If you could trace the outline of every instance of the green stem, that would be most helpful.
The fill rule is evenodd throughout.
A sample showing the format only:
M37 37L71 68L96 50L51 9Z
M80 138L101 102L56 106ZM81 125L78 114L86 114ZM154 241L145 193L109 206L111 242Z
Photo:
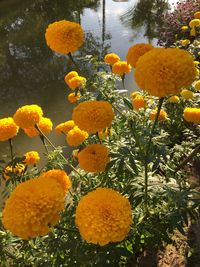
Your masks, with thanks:
M13 163L14 158L13 147L13 143L11 138L7 141L9 141L10 152L11 156L11 160Z
M81 74L81 70L78 65L75 61L71 53L72 52L68 53L68 56L71 61L74 65L79 73L80 74Z
M153 135L157 124L161 109L164 99L165 98L160 98L159 100L157 112L155 120L150 133L149 142L148 141L146 152L144 164L145 171L144 188L144 199L145 211L147 215L148 213L148 171L149 157L149 153L152 142Z
M51 145L54 150L56 150L56 148L52 142L50 140L41 130L36 123L35 128L37 129L41 136L43 136L46 141ZM77 173L80 177L84 179L84 178L77 170L74 166L70 164L64 156L60 153L61 158L62 158L69 167L71 167L72 170Z
M125 74L123 74L121 78L122 78L122 81L123 89L125 89Z
M44 146L45 150L48 156L49 153L47 144L46 144L44 136L40 134L39 136Z

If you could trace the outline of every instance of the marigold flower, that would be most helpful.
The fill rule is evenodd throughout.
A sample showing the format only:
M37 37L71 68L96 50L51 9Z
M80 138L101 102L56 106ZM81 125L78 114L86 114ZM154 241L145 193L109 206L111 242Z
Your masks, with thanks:
M130 47L126 56L127 62L129 64L133 67L135 68L136 66L136 64L139 58L143 55L155 47L150 44L140 43L135 45L134 45Z
M89 136L87 132L82 130L77 127L79 126L75 126L74 128L70 130L67 134L66 140L69 145L72 146L78 146L84 142L88 137Z
M58 124L55 129L55 130L58 134L62 133L67 134L70 130L74 128L75 124L73 120L68 120L70 121L67 121L63 123Z
M167 117L167 113L165 111L161 109L160 112L158 119L159 120L161 121L166 119ZM153 122L154 121L157 115L157 109L153 110L152 110L150 114L150 118Z
M181 94L182 97L187 100L192 99L194 97L194 93L192 91L185 89L183 89L180 94Z
M181 28L183 31L187 31L188 30L188 26L182 26Z
M132 222L131 210L131 206L127 198L123 197L120 193L112 189L106 188L97 188L97 189L89 193L81 198L76 209L76 215L75 220L76 224L79 229L81 236L89 243L98 244L102 246L112 242L119 242L125 239L130 229Z
M114 53L111 53L107 54L104 58L104 62L108 64L112 65L118 61L120 61L120 57L116 54Z
M38 236L44 236L50 231L50 227L58 223L59 219L59 214L64 208L64 193L61 185L52 179L49 179L35 178L19 184L14 190L9 197L6 202L5 207L3 211L3 217L2 222L5 228L11 231L14 235L18 236L23 239L34 238Z
M42 132L42 133L47 134L51 132L52 130L53 125L52 121L48 118L44 117L42 117L38 124L37 124L39 128ZM40 134L38 130L34 127L29 127L31 128L25 128L23 129L26 134L31 138L38 136Z
M200 62L198 61L194 61L195 66L198 67L198 66Z
M39 162L40 158L39 153L36 151L30 151L24 154L25 158L25 159L24 161L26 165L33 165Z
M113 64L112 68L112 72L115 74L119 74L117 75L124 76L122 75L127 74L131 72L131 65L129 64L125 61L117 61L117 62Z
M43 172L40 176L40 178L45 179L52 179L58 183L62 188L64 192L65 196L71 187L71 181L69 177L64 170L57 169L53 169L46 172Z
M70 86L68 84L70 79L74 78L75 77L79 76L77 72L76 71L72 71L68 73L64 78L65 81L68 86Z
M21 176L25 171L25 165L20 163L16 163L15 165L10 165L12 164L7 165L3 170L2 175L3 177L6 181L12 178L13 175Z
M138 95L133 99L132 100L132 104L135 109L138 110L145 107L146 102L143 96L142 95Z
M185 40L181 40L181 44L182 46L186 46L190 44L190 40L188 39L183 39Z
M103 129L111 126L111 123L114 117L114 113L112 109L112 105L108 102L104 101L98 101L92 100L90 101L86 101L81 103L76 107L74 108L73 112L72 117L75 123L81 130L85 130L89 133L95 133L102 130Z
M14 120L17 125L22 128L27 128L34 127L36 123L37 124L38 124L42 117L43 113L42 108L37 105L27 105L23 106L16 111L13 117Z
M52 50L58 53L63 54L67 54L71 52L71 53L76 51L82 46L83 42L83 37L84 35L83 30L80 24L64 20L61 20L50 24L46 30L45 36L47 44Z
M196 81L196 82L194 86L195 90L200 90L200 80Z
M0 119L0 141L5 141L10 139L17 135L19 128L14 121L12 117L10 117L6 118Z
M175 95L176 96L172 96L167 100L171 103L177 103L181 100L180 99L179 97Z
M199 73L200 73L198 68L195 68L195 77L199 78L197 77L199 77Z
M186 121L195 123L196 124L200 124L200 108L190 108L188 107L184 109L184 111L183 116Z
M86 83L86 78L85 78L81 76L76 76L74 77L68 81L68 85L70 89L75 90L77 88L84 87Z
M78 153L78 159L81 170L82 169L87 172L97 173L105 170L106 166L110 159L109 158L109 152L107 147L101 144L90 144Z
M78 101L80 99L80 95L78 93L77 95L74 93L70 93L67 98L70 103L74 103Z
M151 95L160 97L164 97L173 94L177 94L181 88L191 85L195 78L195 66L191 55L187 51L176 48L155 48L150 51L139 58L134 74L136 83L138 84L140 88L146 91Z
M131 93L130 96L133 100L137 95L140 95L140 92L139 91L135 91Z
M196 19L200 19L200 11L198 11L194 13L194 18Z
M190 28L196 27L200 26L200 20L198 19L194 19L190 21L189 24Z

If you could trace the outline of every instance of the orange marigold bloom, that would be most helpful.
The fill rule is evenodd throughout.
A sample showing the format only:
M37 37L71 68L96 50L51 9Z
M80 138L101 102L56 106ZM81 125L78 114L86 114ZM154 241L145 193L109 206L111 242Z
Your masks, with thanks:
M24 154L25 158L25 159L24 161L26 165L33 165L39 162L40 158L39 153L36 151L30 151Z
M188 107L184 109L184 111L183 116L186 121L195 123L196 124L200 124L200 108L190 108Z
M72 117L75 123L81 130L85 130L89 133L95 133L102 130L103 129L111 126L111 123L114 117L114 113L112 109L112 105L108 102L104 101L98 101L92 100L90 101L86 101L81 103L76 107L74 108L73 112Z
M25 182L21 183L16 187L7 200L3 212L3 217L2 222L5 228L11 231L14 235L18 236L23 239L34 238L38 236L44 236L50 232L50 227L58 223L60 216L60 212L64 210L64 192L60 184L52 179L43 179L42 177L40 178L31 179Z
M80 95L78 93L77 95L74 93L70 93L67 98L70 103L74 103L78 101L80 99Z
M130 229L132 222L131 206L127 198L123 197L120 193L112 189L106 188L97 188L97 189L89 193L81 198L76 209L76 214L75 221L78 228L82 237L89 243L98 244L102 246L112 242L119 242L125 239Z
M196 19L200 19L200 11L198 11L194 13L194 18Z
M83 43L83 39L84 35L83 30L80 24L64 20L61 20L50 24L46 30L45 36L47 44L52 50L58 53L63 54L67 54L71 52L71 53L76 51L81 47Z
M68 73L64 78L65 81L68 86L68 84L69 80L73 78L78 76L78 73L76 71L72 71Z
M53 124L51 120L49 119L50 118L42 117L38 124L37 124L40 130L45 134L46 134L52 131ZM34 127L29 127L31 128L25 128L23 129L26 134L30 137L31 137L31 138L39 135L40 134L38 130Z
M68 85L70 89L75 90L77 88L84 87L86 83L86 78L85 78L81 76L76 76L72 78L68 81Z
M181 94L182 97L187 100L192 99L194 97L194 93L192 91L185 89L183 89L180 94Z
M38 124L42 117L43 113L42 108L37 105L27 105L23 106L16 111L13 117L14 120L17 125L22 128L27 128L34 127L36 123L37 124Z
M163 110L161 108L160 113L158 119L159 120L161 121L166 119L167 117L167 113ZM157 109L153 110L152 111L150 114L150 118L151 120L155 120L157 113Z
M10 139L17 135L19 128L14 121L12 117L10 117L6 118L0 119L0 141L5 141Z
M62 133L66 134L72 129L75 127L75 124L73 120L68 120L70 121L67 121L63 123L58 124L55 129L55 130L58 134Z
M20 176L25 173L25 165L20 163L17 163L13 165L10 164L6 166L3 170L2 175L3 177L6 181L12 178L12 176Z
M114 53L111 53L107 54L104 58L104 62L108 64L112 65L121 59L120 58L117 54Z
M132 100L132 104L135 109L138 110L145 107L146 102L143 96L142 95L138 95L133 99Z
M79 126L76 126L68 132L66 139L67 143L71 146L78 146L84 142L88 137L89 136L87 132L82 130L77 127Z
M180 102L180 98L179 97L175 95L176 96L172 96L167 100L171 103L176 103Z
M155 47L150 44L141 43L134 45L130 47L126 56L127 62L129 64L133 67L135 68L136 66L136 62L137 64L138 59L146 53L154 48Z
M53 169L46 172L43 172L40 176L40 178L45 179L52 179L58 183L62 188L64 192L65 196L71 187L71 181L69 177L64 170L57 169Z
M117 75L124 76L122 75L127 74L131 72L131 65L129 64L125 61L117 61L117 62L113 64L112 68L112 72L115 74L119 74Z
M134 74L136 83L138 84L140 88L146 91L151 95L159 97L163 97L179 93L180 89L187 86L191 85L195 78L195 67L192 56L186 51L181 49L175 48L154 48L147 53L140 57L137 63L136 68Z
M78 159L81 170L82 169L87 172L97 173L105 170L106 166L110 159L109 156L109 152L107 147L101 144L90 144L78 153Z

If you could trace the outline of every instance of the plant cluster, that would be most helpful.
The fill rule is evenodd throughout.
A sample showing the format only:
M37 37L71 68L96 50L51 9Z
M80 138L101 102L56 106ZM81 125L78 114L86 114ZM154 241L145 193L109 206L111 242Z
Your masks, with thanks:
M127 59L135 65L134 77L141 90L128 95L125 85L125 76L131 72L131 65L112 53L105 56L105 62L99 62L89 55L84 62L93 69L92 77L85 77L71 54L74 50L72 43L76 44L76 50L82 43L82 30L77 25L78 32L70 32L70 45L66 49L69 57L75 65L77 71L72 71L64 77L69 91L73 93L75 107L72 114L72 119L61 123L54 128L56 132L63 135L69 145L75 148L69 156L64 155L62 147L55 147L47 135L52 129L51 119L41 124L44 118L42 108L36 105L26 105L17 110L12 118L0 120L0 137L10 145L11 157L8 162L2 162L1 172L6 182L5 192L8 196L3 209L0 230L0 256L1 266L117 266L126 266L130 263L140 267L140 258L150 249L159 249L172 242L172 235L177 228L184 235L184 227L197 219L199 215L199 203L200 195L198 189L189 183L189 167L193 161L199 159L200 147L200 115L199 70L195 55L197 51L193 47L198 40L187 46L174 47L169 49L149 47L145 44L136 45L127 53ZM36 151L31 151L18 157L14 154L12 141L20 127L27 135L27 129L32 129L41 140L46 152L47 163L41 169L37 166L40 157ZM54 51L58 51L67 37L70 23L62 21L60 28L58 22L51 24L51 31L47 30L48 34L47 43ZM116 81L122 81L125 90L118 90ZM66 167L70 167L70 174L66 175Z

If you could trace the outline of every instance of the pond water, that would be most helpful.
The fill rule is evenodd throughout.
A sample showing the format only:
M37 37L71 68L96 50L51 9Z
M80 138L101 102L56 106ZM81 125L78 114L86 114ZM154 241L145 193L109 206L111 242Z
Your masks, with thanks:
M52 53L46 45L44 37L45 30L49 23L63 19L80 22L87 36L86 41L90 45L84 49L86 54L88 48L88 54L97 54L101 57L104 54L106 47L111 51L119 54L122 60L124 60L129 46L135 43L142 42L151 42L156 44L156 39L154 39L156 21L152 19L152 14L156 14L159 19L160 10L165 10L165 6L164 1L134 0L79 0L75 1L67 0L57 0L53 1L47 0L1 0L0 5L0 96L0 118L12 116L18 107L27 104L38 104L43 108L45 116L51 118L55 125L70 118L73 105L68 102L66 98L69 92L63 80L64 75L73 68L71 64L66 57L61 57ZM15 151L19 156L29 150L37 150L42 152L39 138L30 139L21 132L14 140L14 147ZM53 132L50 137L56 145L66 145L62 136L56 136ZM131 73L126 80L126 86L131 92L137 88L133 81ZM9 150L7 144L0 142L0 155L9 154ZM149 5L154 10L149 10ZM171 3L176 1L168 1Z

